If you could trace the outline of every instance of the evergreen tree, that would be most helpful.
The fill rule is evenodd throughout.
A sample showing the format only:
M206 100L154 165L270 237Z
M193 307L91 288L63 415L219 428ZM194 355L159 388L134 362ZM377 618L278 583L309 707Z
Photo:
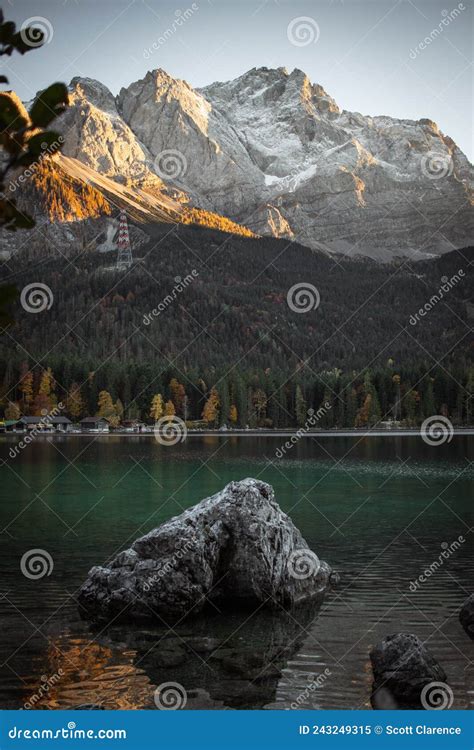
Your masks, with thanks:
M296 419L296 423L298 427L304 426L308 418L307 409L307 404L302 391L301 386L297 383L295 397Z

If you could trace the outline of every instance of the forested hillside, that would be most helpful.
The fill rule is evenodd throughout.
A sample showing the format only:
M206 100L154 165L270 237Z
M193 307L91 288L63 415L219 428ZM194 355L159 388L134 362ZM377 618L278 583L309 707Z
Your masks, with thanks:
M243 238L190 226L149 228L150 241L140 249L131 270L109 271L116 255L85 252L76 257L55 256L53 248L46 248L43 261L12 260L3 276L19 286L40 282L49 286L53 300L50 308L33 315L18 304L14 311L15 325L2 336L1 360L3 389L2 402L9 415L35 412L69 396L66 411L74 418L99 412L99 393L106 391L119 418L123 416L149 418L153 398L160 395L169 412L195 420L204 417L210 425L228 424L279 427L304 423L307 409L331 404L317 426L362 426L393 417L414 425L430 414L445 414L460 424L472 421L472 386L470 320L472 313L472 248L456 251L435 260L382 265L366 259L332 258L284 240ZM287 290L301 282L315 286L321 299L318 307L302 314L288 306ZM428 303L430 308L423 316L416 313Z

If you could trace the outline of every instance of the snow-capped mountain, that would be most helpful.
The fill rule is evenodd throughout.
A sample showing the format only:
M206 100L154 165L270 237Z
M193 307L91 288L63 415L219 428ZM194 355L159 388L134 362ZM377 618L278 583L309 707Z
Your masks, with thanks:
M129 192L139 187L159 198L221 214L259 233L288 238L324 251L368 255L381 260L402 254L420 258L465 246L472 241L472 223L470 181L473 169L456 144L428 119L417 121L367 116L342 110L320 85L314 85L301 70L257 68L232 81L212 84L199 90L156 69L113 96L103 84L89 79L72 79L70 107L58 123L65 137L63 152L104 177L127 186Z

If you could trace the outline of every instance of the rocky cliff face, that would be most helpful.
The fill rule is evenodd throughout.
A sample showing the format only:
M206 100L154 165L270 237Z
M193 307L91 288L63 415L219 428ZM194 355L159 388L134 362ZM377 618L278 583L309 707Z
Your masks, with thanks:
M63 117L66 156L73 157L104 176L135 186L226 216L261 234L283 237L329 252L366 255L383 260L398 255L410 255L417 259L469 244L472 239L471 185L472 167L453 141L430 120L399 120L388 117L368 117L342 110L320 85L314 85L301 70L259 68L250 71L231 82L215 83L198 91L158 69L121 91L116 99L100 82L75 78L71 84L72 106Z

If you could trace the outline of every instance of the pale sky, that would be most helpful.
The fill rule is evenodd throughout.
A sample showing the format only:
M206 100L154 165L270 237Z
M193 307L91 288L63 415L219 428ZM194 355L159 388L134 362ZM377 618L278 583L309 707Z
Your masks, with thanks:
M97 78L115 93L153 68L161 68L195 86L203 86L216 80L229 80L256 66L302 68L314 83L320 83L342 108L367 114L416 119L424 117L432 119L472 158L472 8L467 0L458 4L452 0L239 0L175 0L5 0L4 15L18 24L38 15L50 42L22 57L2 58L2 65L11 85L23 99L30 99L34 93L55 80L69 81L74 76ZM299 36L293 44L288 33L289 24L303 16L308 20L294 24L308 27L311 38ZM173 22L188 9L192 11L179 27Z

